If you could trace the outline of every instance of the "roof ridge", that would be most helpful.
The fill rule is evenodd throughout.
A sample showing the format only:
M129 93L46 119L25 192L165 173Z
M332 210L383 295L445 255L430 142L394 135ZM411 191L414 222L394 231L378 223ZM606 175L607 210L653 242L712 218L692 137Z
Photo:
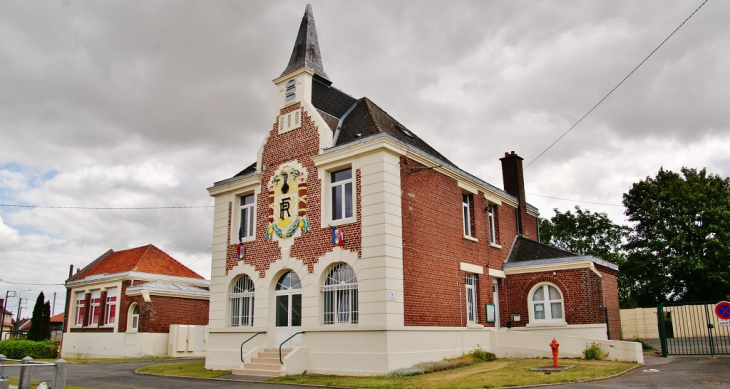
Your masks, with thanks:
M67 281L71 281L82 275L91 268L97 264L110 255L114 253L114 250L110 248L109 250L108 250L100 256L98 257L86 266L79 270L74 274L71 275L67 280Z
M378 106L374 103L368 98L364 96L364 97L361 98L365 104L367 111L368 114L371 120L375 126L377 130L377 131L382 133L385 132L381 127L373 113L370 104L372 104Z

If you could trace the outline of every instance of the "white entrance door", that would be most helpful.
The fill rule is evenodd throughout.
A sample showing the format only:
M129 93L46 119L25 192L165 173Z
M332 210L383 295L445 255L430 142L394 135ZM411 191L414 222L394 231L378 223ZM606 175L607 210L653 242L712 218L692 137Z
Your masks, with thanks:
M293 348L299 346L301 339L301 334L287 341L286 340L293 335L301 330L301 303L302 299L301 290L301 283L299 278L296 273L290 271L284 274L277 283L275 290L275 328L275 349L285 341L286 341L282 348Z
M496 329L500 329L500 319L499 302L498 283L497 279L493 279L493 299L495 307L495 327Z

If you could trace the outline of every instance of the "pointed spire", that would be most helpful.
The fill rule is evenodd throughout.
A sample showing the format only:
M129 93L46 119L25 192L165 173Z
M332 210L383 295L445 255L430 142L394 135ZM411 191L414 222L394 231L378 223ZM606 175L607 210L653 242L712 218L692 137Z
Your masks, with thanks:
M307 4L305 11L288 65L282 74L282 76L300 68L305 67L313 70L315 74L329 81L328 77L324 71L320 51L316 29L311 5Z

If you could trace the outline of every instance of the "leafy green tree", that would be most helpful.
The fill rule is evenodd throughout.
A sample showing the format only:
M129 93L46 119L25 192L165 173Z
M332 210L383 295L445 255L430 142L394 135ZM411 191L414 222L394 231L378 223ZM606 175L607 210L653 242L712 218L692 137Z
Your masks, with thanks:
M633 185L623 198L626 214L633 225L633 229L624 248L627 252L627 260L621 269L621 297L624 306L653 306L660 302L673 301L697 301L717 299L730 299L730 179L707 174L706 169L699 170L682 167L680 174L661 168L654 179L650 177Z
M43 329L42 333L43 339L51 339L51 325L50 321L51 315L51 305L50 301L46 301L44 305L43 316Z
M551 219L540 219L540 238L541 242L549 244L564 250L583 255L590 255L620 265L624 262L625 258L621 248L624 240L628 233L628 228L612 222L605 213L593 213L589 210L584 210L576 206L574 215L570 210L562 214L558 209L554 209L555 214Z
M31 319L31 326L27 336L27 340L39 341L43 340L43 327L44 319L43 321L45 300L43 292L40 292L36 301Z

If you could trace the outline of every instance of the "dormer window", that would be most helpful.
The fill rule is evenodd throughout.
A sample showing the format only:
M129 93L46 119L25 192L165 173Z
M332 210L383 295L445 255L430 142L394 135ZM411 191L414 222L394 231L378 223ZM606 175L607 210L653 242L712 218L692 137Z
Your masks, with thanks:
M399 130L404 133L404 134L410 138L413 138L414 135L407 129L403 126L397 123L396 128Z
M296 80L291 80L287 82L286 87L285 102L289 102L295 98L296 84Z

